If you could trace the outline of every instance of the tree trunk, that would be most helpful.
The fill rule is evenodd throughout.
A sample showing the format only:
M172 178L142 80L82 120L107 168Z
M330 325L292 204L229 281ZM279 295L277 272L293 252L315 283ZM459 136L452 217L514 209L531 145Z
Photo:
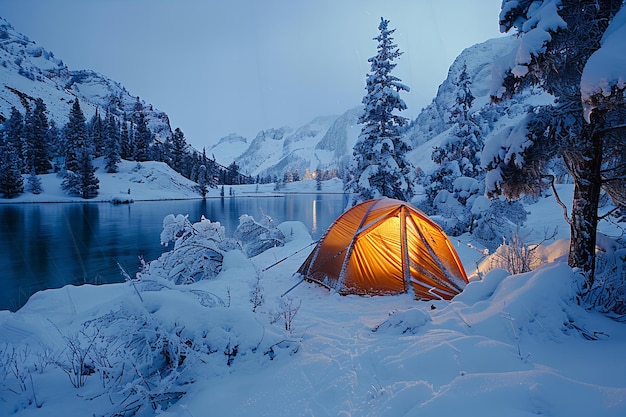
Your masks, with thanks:
M570 227L571 237L568 261L569 266L577 268L584 274L586 281L584 291L589 290L594 283L596 234L598 219L598 210L601 186L602 142L597 134L594 134L594 128L593 123L584 127L582 131L582 140L577 143L576 156L575 160L570 159L568 164L574 179L574 191Z

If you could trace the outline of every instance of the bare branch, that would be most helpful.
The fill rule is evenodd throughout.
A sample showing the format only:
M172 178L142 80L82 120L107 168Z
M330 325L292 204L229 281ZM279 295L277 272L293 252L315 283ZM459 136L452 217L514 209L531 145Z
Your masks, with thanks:
M555 178L554 175L549 174L551 175L546 175L542 176L545 178L549 178L550 182L550 185L553 192L556 200L558 204L562 207L563 211L563 216L567 223L571 226L571 220L568 215L567 208L560 198L555 186L554 182Z

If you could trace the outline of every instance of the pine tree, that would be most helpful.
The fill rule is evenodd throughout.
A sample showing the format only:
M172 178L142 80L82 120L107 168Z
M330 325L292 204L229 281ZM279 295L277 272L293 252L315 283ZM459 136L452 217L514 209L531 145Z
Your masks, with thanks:
M321 170L317 169L315 172L316 188L317 191L321 191L322 189L322 174Z
M458 177L467 177L476 178L481 170L480 165L480 155L483 144L481 132L474 115L469 114L474 98L470 88L471 81L467 72L466 64L464 63L458 78L455 83L456 98L454 107L451 112L450 121L453 125L452 134L442 145L434 149L431 158L438 166L426 182L426 194L428 203L432 204L439 192L443 190L454 193L453 184Z
M106 138L105 129L103 121L99 113L98 108L96 108L96 112L87 125L87 128L89 136L89 141L92 147L94 157L99 157L104 155L105 144Z
M92 164L93 150L88 141L87 128L84 115L80 107L78 99L76 98L71 109L68 122L65 127L66 145L67 143L64 179L62 183L62 189L71 194L80 196L86 199L96 197L99 186L99 181L94 173L95 169Z
M62 142L63 139L58 128L54 119L49 119L49 126L47 134L47 140L49 147L50 154L53 158L53 168L56 173L60 170L59 162L59 158L63 153L64 146Z
M147 125L144 112L143 111L139 111L136 116L135 120L134 145L134 150L133 155L135 161L141 162L149 160L149 148L152 141L152 135Z
M34 167L36 174L43 174L47 173L51 170L52 166L50 162L50 149L48 133L49 126L46 114L46 106L44 102L40 97L35 100L35 106L32 112L27 112L27 116L25 122L25 128L26 132L24 144L24 165L28 167Z
M198 173L197 185L196 188L199 193L202 197L204 199L205 199L208 192L207 179L207 170L206 166L203 164L199 166Z
M203 150L203 155L205 163L207 169L206 176L207 186L211 188L217 188L220 169L215 159L214 155L212 160L206 157L206 152L204 147Z
M239 168L240 168L237 163L233 161L227 168L225 183L227 185L236 185L240 183L239 178L240 177L239 172Z
M43 192L43 189L40 178L37 176L35 167L33 166L31 170L30 174L27 179L27 185L26 189L33 194L39 194Z
M184 134L180 128L176 128L172 135L170 139L171 143L170 151L171 155L171 161L170 165L176 172L182 173L183 171L184 158L186 153L187 145Z
M130 123L127 119L125 115L122 123L122 127L120 131L120 156L122 159L131 160L133 156L132 136L133 136L132 130L132 126L129 126Z
M91 153L88 148L81 148L77 154L79 167L76 172L70 171L66 172L62 185L62 189L72 195L77 195L85 199L89 199L97 196L99 187L99 181L95 174L96 168L93 167Z
M23 178L21 174L21 167L20 156L18 153L19 148L15 145L21 140L22 122L22 115L13 106L10 118L4 124L4 129L0 131L0 192L3 198L13 198L21 194L24 190Z
M393 42L392 36L396 29L388 29L389 21L382 18L378 27L380 33L374 40L378 41L377 55L368 60L371 64L371 70L366 79L366 94L362 102L365 108L358 122L363 125L361 132L353 151L354 159L353 178L347 185L348 192L356 193L349 205L372 198L388 197L407 201L412 197L411 174L413 170L411 165L404 157L411 150L410 145L402 139L402 127L406 125L407 119L393 113L407 109L406 104L400 97L400 91L409 91L409 87L401 83L400 79L390 74L397 64L392 62L402 54Z
M25 133L25 127L24 116L15 107L11 107L11 114L8 120L2 125L4 126L5 142L11 149L14 152L17 159L17 168L21 174L23 171L23 145Z
M104 152L105 168L107 173L114 173L118 171L118 165L121 161L120 152L120 132L115 118L112 114L107 112L105 119L104 128L105 143Z
M86 121L85 117L80 107L78 98L76 98L73 103L65 129L65 170L70 171L75 173L79 171L81 167L81 163L79 159L84 149L88 148L88 141Z

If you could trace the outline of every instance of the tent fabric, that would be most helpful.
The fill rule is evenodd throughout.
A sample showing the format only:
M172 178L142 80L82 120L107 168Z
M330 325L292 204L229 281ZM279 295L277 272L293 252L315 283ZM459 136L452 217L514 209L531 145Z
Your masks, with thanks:
M403 201L388 198L365 201L344 212L328 229L298 271L306 279L336 290L339 294L383 295L413 292L418 299L450 299L463 290L468 280L459 258L448 237L439 226L420 210Z

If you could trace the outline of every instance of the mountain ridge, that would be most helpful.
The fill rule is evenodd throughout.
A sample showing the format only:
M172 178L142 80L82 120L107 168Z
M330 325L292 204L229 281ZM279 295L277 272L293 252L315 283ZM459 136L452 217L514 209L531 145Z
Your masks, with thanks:
M0 17L0 90L0 121L7 119L13 106L22 111L32 104L36 98L41 98L46 105L49 117L59 126L65 125L74 99L78 98L81 102L81 107L88 121L98 111L109 111L121 120L125 113L129 116L141 109L145 114L150 129L157 140L164 141L172 132L167 114L133 95L121 84L95 71L87 69L71 70L51 52L38 45L26 36L16 31L7 20Z
M15 30L7 21L0 17L0 119L8 117L12 106L24 111L36 98L42 98L46 104L49 116L59 126L64 126L73 100L78 97L88 120L100 109L109 111L119 118L141 109L145 113L149 127L157 141L165 141L172 133L168 115L130 93L123 85L93 70L71 70L52 52L46 50ZM225 166L236 163L243 174L272 180L283 179L284 175L297 173L299 177L306 178L317 170L332 172L331 176L341 174L352 158L352 150L360 132L359 118L363 106L356 106L339 115L313 117L310 122L294 129L286 126L262 130L252 139L234 133L222 138L215 144L206 148L208 156ZM430 104L419 112L407 127L405 138L414 149L409 156L416 167L427 173L435 167L430 157L432 148L445 139L446 133L451 126L450 113L455 97L455 81L464 64L472 83L472 92L475 98L471 112L492 112L482 126L485 139L499 129L511 124L528 109L523 97L512 103L505 109L493 109L489 107L489 95L492 69L499 56L509 55L519 41L513 36L491 39L467 48L455 59Z

